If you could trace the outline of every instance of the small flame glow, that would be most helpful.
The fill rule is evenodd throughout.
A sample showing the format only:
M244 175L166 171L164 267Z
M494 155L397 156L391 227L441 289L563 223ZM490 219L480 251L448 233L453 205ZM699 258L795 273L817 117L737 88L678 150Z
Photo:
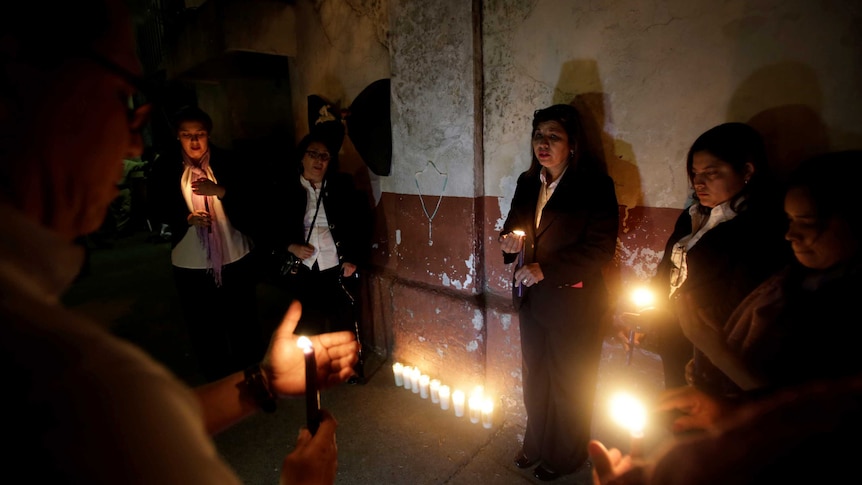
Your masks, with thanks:
M646 308L652 306L655 300L653 293L649 289L641 287L633 290L631 294L631 301L639 308Z
M304 336L300 336L298 340L297 341L297 346L303 349L304 352L307 353L313 350L311 341L308 337Z
M618 393L611 398L611 416L616 422L630 431L634 435L638 435L642 433L646 422L646 410L643 404L633 396L625 393Z

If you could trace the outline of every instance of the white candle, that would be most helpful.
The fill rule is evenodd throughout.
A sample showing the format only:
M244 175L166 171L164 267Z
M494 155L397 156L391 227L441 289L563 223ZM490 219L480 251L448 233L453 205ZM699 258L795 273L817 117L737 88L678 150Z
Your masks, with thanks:
M469 418L472 423L477 423L480 421L481 405L481 396L474 394L469 398L468 404L469 414Z
M395 362L392 367L396 386L403 387L403 365L399 362Z
M430 394L431 399L432 403L440 403L440 397L439 392L441 383L439 379L431 379L429 384Z
M482 423L484 428L489 429L492 427L493 419L493 412L494 406L493 401L489 398L485 398L485 399L482 405L481 416Z
M419 393L420 389L419 388L419 380L421 376L421 371L418 367L414 367L412 371L410 381L411 379L411 389L413 393Z
M440 385L439 390L439 397L440 405L442 410L448 410L450 406L450 387L447 385Z
M403 382L404 389L411 389L411 379L413 368L412 366L403 366L403 374L402 378Z
M421 375L419 380L420 396L422 399L426 399L429 397L429 393L430 377L426 374Z
M456 417L461 417L464 415L465 399L465 395L463 391L459 390L452 391L452 400L455 413Z

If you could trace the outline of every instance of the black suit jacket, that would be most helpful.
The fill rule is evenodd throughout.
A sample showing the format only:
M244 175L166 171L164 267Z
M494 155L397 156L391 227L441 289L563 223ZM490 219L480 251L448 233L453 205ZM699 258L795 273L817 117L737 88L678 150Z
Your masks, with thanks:
M535 262L539 263L545 278L536 285L524 289L523 296L519 297L513 284L513 304L519 309L526 298L532 298L535 305L547 305L551 308L560 308L561 298L570 303L578 301L585 305L593 303L600 305L607 300L607 292L602 273L603 267L611 261L615 252L619 221L619 210L612 179L606 174L570 166L563 175L552 196L545 205L539 228L535 227L536 209L541 183L539 176L522 173L518 180L510 211L501 234L520 229L525 232L525 264ZM518 255L504 253L504 263L514 262Z
M326 175L326 184L322 191L322 207L325 211L330 230L335 241L340 263L349 262L361 267L367 262L367 241L365 236L371 225L369 214L365 207L365 196L356 190L350 175L343 173L334 173ZM271 218L280 222L264 224L259 232L261 245L267 251L283 251L291 244L305 244L307 234L304 225L307 201L307 194L299 179L299 174L289 170L268 189L269 195L266 213L270 214Z

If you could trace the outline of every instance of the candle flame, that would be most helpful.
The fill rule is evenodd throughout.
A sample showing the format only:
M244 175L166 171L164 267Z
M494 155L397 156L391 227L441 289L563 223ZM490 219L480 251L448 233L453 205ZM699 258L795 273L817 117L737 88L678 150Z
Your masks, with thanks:
M646 420L646 410L643 404L633 396L625 393L619 393L611 398L611 414L616 422L627 429L634 435L642 433Z
M641 287L633 290L631 294L631 299L634 304L639 308L645 308L649 307L653 304L655 299L653 293L649 289Z
M307 353L313 351L311 340L305 336L300 336L297 342L297 346L303 349L304 352Z

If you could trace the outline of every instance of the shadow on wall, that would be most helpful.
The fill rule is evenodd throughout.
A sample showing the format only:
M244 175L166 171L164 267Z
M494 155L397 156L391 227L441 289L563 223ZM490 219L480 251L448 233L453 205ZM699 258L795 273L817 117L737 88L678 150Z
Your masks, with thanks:
M568 103L575 107L581 115L588 152L598 158L614 181L618 202L620 206L620 232L627 232L635 228L627 226L629 209L642 204L643 196L640 174L631 144L615 138L606 131L605 127L612 123L609 115L612 111L608 105L608 96L604 93L596 61L592 59L578 59L565 62L561 67L560 74L555 91L553 103ZM611 301L615 301L623 290L621 253L617 251L612 262L603 269ZM608 311L606 328L610 328L612 310Z
M554 97L554 103L570 103L582 114L585 133L589 150L603 162L614 180L620 205L630 208L640 205L643 200L639 170L631 144L613 137L604 129L614 121L609 117L612 111L608 105L608 96L603 91L596 61L591 59L579 59L566 62L562 65Z
M822 92L816 72L808 66L797 62L784 62L766 66L755 71L739 85L729 103L726 119L746 121L763 135L767 146L767 156L774 174L783 182L804 158L831 151L829 130L822 119Z

